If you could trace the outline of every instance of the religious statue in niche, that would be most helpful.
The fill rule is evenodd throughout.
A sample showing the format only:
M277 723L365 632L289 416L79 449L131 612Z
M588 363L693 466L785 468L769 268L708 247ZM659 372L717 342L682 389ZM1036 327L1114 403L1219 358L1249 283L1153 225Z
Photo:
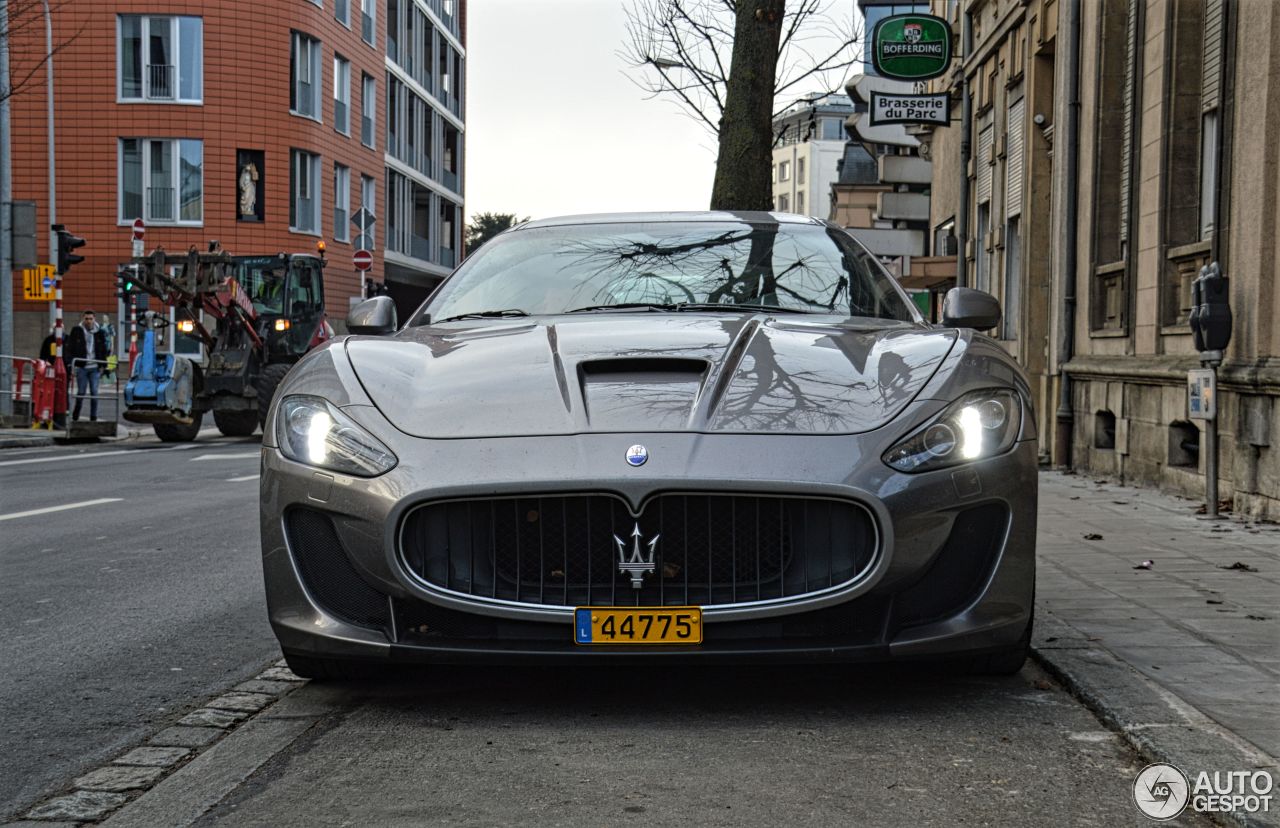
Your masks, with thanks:
M241 216L255 218L257 214L257 183L259 179L259 171L257 165L250 161L241 167L239 178L239 204Z

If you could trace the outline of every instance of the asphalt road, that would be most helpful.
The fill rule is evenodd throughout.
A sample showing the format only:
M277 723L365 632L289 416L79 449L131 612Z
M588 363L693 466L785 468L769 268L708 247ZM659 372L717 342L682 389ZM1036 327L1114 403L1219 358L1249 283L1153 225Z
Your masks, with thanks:
M178 447L152 442L0 451L0 630L0 722L0 818L10 816L45 793L62 787L77 773L104 761L227 686L249 676L279 653L265 616L256 513L259 442L221 438L214 433Z
M1142 762L1069 695L1029 664L1018 677L980 678L872 667L691 670L469 669L430 670L380 686L309 685L290 696L280 722L314 711L317 720L195 824L296 826L689 825L763 826L1150 825L1136 810L1129 790ZM198 779L232 773L212 766L199 769ZM224 759L233 768L237 736L231 736ZM152 813L173 816L181 797ZM1177 824L1206 825L1207 821L1189 813Z

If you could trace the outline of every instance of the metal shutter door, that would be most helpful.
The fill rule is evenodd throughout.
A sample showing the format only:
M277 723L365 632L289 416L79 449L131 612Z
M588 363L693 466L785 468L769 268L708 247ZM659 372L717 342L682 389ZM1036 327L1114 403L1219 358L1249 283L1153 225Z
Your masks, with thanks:
M1006 183L1006 216L1011 218L1020 215L1022 209L1023 195L1025 128L1024 122L1025 110L1025 98L1021 97L1009 106L1007 130Z
M977 203L990 202L992 193L993 167L991 163L993 139L993 128L991 124L980 130L977 147L976 168L977 186Z
M1202 78L1202 111L1214 110L1218 106L1220 91L1221 63L1224 33L1224 0L1205 0L1204 9L1204 28Z
M1126 34L1126 48L1123 95L1122 139L1121 143L1119 215L1120 219L1119 237L1123 243L1129 240L1130 190L1134 125L1134 114L1137 65L1137 52L1139 39L1137 29L1138 5L1137 0L1129 0L1127 13Z

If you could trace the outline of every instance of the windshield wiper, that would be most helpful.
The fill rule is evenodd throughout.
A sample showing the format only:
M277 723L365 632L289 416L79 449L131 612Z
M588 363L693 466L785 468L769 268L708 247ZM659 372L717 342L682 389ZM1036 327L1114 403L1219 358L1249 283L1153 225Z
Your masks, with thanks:
M528 317L529 313L520 309L504 309L500 310L491 310L467 313L432 321L442 323L470 319L499 318L505 318Z
M679 311L725 311L729 312L746 311L755 311L805 314L810 312L806 310L782 306L752 303L681 303L672 307Z
M699 303L691 302L669 303L656 303L634 302L582 307L571 310L565 313L596 312L619 310L645 310L679 312L688 311L719 312L750 312L809 313L809 311L781 306L749 303Z

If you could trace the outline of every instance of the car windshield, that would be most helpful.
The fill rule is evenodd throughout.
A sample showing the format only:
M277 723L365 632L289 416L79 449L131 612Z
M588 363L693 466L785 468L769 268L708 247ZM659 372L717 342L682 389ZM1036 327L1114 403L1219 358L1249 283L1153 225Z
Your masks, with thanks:
M281 264L275 256L265 259L248 259L237 262L236 280L251 300L256 311L260 313L283 314L285 264Z
M414 323L472 316L510 316L602 312L621 306L642 310L736 310L735 306L911 321L917 319L910 304L878 262L840 230L816 225L757 222L668 222L582 224L522 229L495 238L470 257L423 308Z

